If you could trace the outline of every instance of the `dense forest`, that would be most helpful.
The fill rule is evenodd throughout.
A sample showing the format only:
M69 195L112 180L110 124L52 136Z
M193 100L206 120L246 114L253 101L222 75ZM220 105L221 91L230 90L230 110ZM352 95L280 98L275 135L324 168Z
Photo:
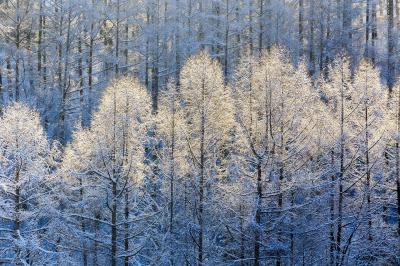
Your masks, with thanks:
M0 265L303 265L400 265L400 84L397 80L400 67L400 0L0 0Z

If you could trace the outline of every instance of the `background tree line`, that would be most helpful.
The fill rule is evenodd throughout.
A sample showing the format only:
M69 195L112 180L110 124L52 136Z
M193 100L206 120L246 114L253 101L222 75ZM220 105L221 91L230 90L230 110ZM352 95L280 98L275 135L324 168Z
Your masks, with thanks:
M328 66L336 56L344 51L351 57L352 71L363 57L367 57L380 68L382 82L392 89L398 72L399 50L400 2L396 0L324 0L320 1L310 0L137 0L1 0L0 5L0 106L12 101L24 101L37 108L44 119L45 130L51 139L57 139L64 143L70 139L72 128L79 119L84 127L90 125L90 115L98 103L99 95L112 79L121 75L136 74L151 93L153 112L158 109L158 97L160 90L166 87L168 79L173 78L179 82L179 72L186 58L202 49L206 49L222 65L225 82L231 79L243 51L250 51L254 56L278 43L288 49L292 61L296 64L303 58L311 75L315 79L328 70Z

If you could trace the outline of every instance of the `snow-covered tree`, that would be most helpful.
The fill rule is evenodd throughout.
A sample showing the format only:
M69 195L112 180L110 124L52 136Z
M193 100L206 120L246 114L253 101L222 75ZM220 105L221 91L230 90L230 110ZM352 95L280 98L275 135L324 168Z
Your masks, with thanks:
M384 154L385 145L384 140L385 129L384 120L384 111L386 102L378 71L368 62L364 60L360 64L357 69L355 74L354 81L355 90L351 97L359 106L354 110L355 118L352 124L353 130L357 133L358 137L354 144L359 152L358 157L355 162L356 169L353 174L353 181L361 192L358 193L363 199L360 207L362 210L359 220L359 237L365 240L368 243L365 248L359 247L360 257L375 261L372 257L374 253L379 251L370 248L377 245L372 243L375 241L381 242L380 233L376 234L375 229L380 227L382 223L382 216L378 214L381 208L380 197L376 188L382 179L382 174L384 162L382 159ZM381 228L377 231L381 232Z
M184 206L185 196L189 183L185 177L189 172L188 155L188 149L185 148L186 126L181 100L180 94L173 82L175 81L170 81L167 89L161 93L160 105L157 114L156 134L162 140L162 148L158 150L158 155L160 159L159 167L164 180L162 188L165 200L164 211L165 228L168 233L168 240L166 243L167 260L173 264L176 261L184 261L180 256L183 255L180 249L184 244L181 238L184 234L180 229L184 224L187 219Z
M150 219L154 212L148 191L144 190L145 158L145 153L144 149L151 120L150 99L145 89L140 85L136 79L124 78L113 83L104 93L99 109L95 114L90 128L77 131L74 136L73 141L67 148L63 162L63 171L71 187L71 203L77 200L78 204L72 204L65 214L76 218L75 223L80 225L78 230L82 231L79 241L90 242L97 245L97 253L92 255L93 260L96 259L97 263L109 263L113 266L123 262L140 261L138 253L149 237L145 234L151 225ZM85 233L84 225L93 224L97 225L97 229L90 228L90 232Z
M225 87L223 74L219 62L212 60L206 52L202 52L188 59L181 72L180 91L182 95L183 105L183 110L187 125L187 131L185 139L185 147L188 151L191 169L189 177L194 190L190 199L190 204L195 218L192 222L192 226L187 229L189 233L193 238L197 253L197 262L201 264L211 262L213 242L209 225L211 208L210 204L213 193L213 186L223 174L223 167L227 145L229 145L230 132L234 126L233 107L229 89ZM192 254L189 261L196 261Z
M309 134L318 121L313 119L314 106L319 100L318 94L313 89L303 64L297 69L287 60L286 53L283 49L275 47L264 54L258 63L250 57L244 57L241 65L235 77L235 83L231 86L236 89L235 97L237 116L241 129L243 153L250 166L250 171L247 175L254 175L255 200L254 235L254 263L258 265L263 252L267 252L272 257L276 257L276 263L282 263L280 256L294 257L294 240L291 234L282 233L282 228L278 225L265 229L265 221L279 221L285 224L286 228L291 228L290 217L296 212L293 200L302 183L306 182L308 173L300 165L307 165L312 153ZM285 244L292 245L292 255L286 255ZM284 206L291 206L292 212L283 212Z
M16 103L5 108L4 113L0 120L0 215L0 230L1 234L0 243L0 255L2 263L13 265L46 264L51 263L51 246L44 237L51 219L46 210L49 205L49 176L51 169L50 147L41 125L38 113L21 104Z

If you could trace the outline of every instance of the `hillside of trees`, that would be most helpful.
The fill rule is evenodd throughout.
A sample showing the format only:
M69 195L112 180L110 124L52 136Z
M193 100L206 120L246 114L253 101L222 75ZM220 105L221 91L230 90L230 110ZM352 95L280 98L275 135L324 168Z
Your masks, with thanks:
M0 265L303 265L400 265L400 82L396 82L400 68L400 0L48 0L0 0Z

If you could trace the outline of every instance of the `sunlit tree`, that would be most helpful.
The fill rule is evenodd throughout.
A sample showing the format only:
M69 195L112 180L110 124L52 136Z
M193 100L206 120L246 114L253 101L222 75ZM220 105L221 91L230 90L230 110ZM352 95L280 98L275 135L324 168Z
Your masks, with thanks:
M82 129L75 133L73 141L67 148L63 163L63 170L75 192L75 198L82 201L86 208L79 214L79 205L71 210L74 216L83 223L97 223L102 232L95 232L96 238L91 240L100 243L108 243L106 247L102 244L97 246L107 257L101 261L115 265L123 261L128 263L142 247L146 240L145 221L153 213L147 191L143 190L144 186L143 182L145 153L144 148L151 119L150 99L146 91L134 78L124 78L113 83L104 93L99 109L95 114L90 129ZM96 215L96 209L102 212ZM100 252L94 256L101 256ZM94 209L86 209L92 206Z
M221 170L224 159L225 148L228 143L230 132L234 124L233 113L233 107L229 89L225 87L223 75L219 63L211 59L205 52L203 52L188 59L181 72L180 91L182 95L183 105L183 110L187 125L187 131L185 139L185 145L188 150L191 168L190 176L194 189L193 198L190 203L196 218L193 222L193 227L188 229L190 234L195 236L195 244L197 251L197 260L200 264L204 263L210 259L212 248L212 240L209 233L210 197L212 194L212 185L221 174Z
M49 203L49 177L51 169L50 147L41 125L38 113L21 104L16 103L5 108L4 113L0 120L0 220L1 244L0 253L2 263L17 265L38 264L48 264L53 256L47 256L45 252L51 252L51 246L44 237L49 221L53 217L48 217L47 207Z

